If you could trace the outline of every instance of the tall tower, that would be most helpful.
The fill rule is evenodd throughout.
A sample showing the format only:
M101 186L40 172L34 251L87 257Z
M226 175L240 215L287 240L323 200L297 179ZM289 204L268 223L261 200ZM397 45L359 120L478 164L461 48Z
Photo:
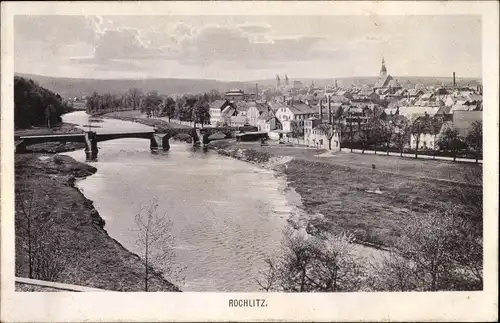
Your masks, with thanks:
M380 78L385 78L387 75L387 70L385 65L385 61L383 57L382 59L382 64L380 72Z
M288 86L289 84L289 80L286 73L285 74L285 85Z
M276 76L277 85L277 89L281 88L280 87L280 78L278 74Z

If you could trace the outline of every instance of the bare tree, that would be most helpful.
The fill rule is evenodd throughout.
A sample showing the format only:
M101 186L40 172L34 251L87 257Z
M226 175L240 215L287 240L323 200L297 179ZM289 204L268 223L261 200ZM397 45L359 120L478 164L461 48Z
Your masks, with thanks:
M44 210L45 200L44 202L39 192L43 192L43 188L37 185L31 170L27 176L28 190L23 196L28 196L28 199L24 199L19 202L20 210L22 215L19 229L23 231L22 235L25 239L27 249L28 267L28 277L36 279L55 281L64 269L60 260L60 253L57 247L58 243L52 236L50 230L54 224L51 216L51 212Z
M169 122L170 122L172 117L174 117L174 115L176 103L174 99L170 97L166 97L163 103L164 112L163 110L163 112L164 116L166 114L168 117Z
M132 110L135 110L140 109L141 105L141 101L142 93L139 89L135 88L130 88L132 89L129 89L128 93L131 99L132 106Z
M194 111L193 109L195 125L197 124L195 123L200 123L202 128L205 123L210 120L210 107L208 101L208 96L205 94L198 99L194 106Z
M426 114L425 116L415 119L411 127L411 133L414 137L415 143L416 144L415 151L415 158L418 158L418 152L420 140L421 135L424 133L431 127L430 122L430 117Z
M275 265L273 260L269 258L264 261L267 265L267 270L261 270L260 273L260 279L256 279L257 284L259 285L261 289L267 292L274 290L277 286L278 280L278 272Z
M298 142L300 138L303 138L304 134L304 128L303 126L298 124L297 121L291 121L291 130L292 130L291 134L293 138L297 139Z
M394 135L395 129L394 125L392 121L393 120L382 120L381 135L381 139L385 142L386 146L386 154L389 155L389 147L392 139Z
M162 272L171 280L180 280L179 271L171 267L171 263L175 255L173 247L174 242L174 238L171 232L172 222L165 214L160 215L157 211L158 205L158 199L154 198L148 208L142 210L136 215L135 219L138 235L136 242L141 251L141 256L144 263L144 275L145 291L149 291L149 281L153 265L162 267Z
M476 163L478 162L479 156L480 156L482 152L483 140L483 135L482 122L480 121L474 121L471 126L467 135L466 140L467 144L474 150L476 158Z
M268 266L267 270L261 273L261 277L257 281L260 287L266 291L305 292L311 292L318 291L322 292L353 291L360 289L362 277L362 269L353 252L352 243L352 237L344 234L338 235L329 234L324 236L316 237L294 231L290 228L285 230L280 254L273 259L265 260Z
M453 161L457 160L456 159L457 153L460 149L465 147L464 140L460 136L458 130L451 128L446 128L443 132L438 138L437 143L441 150L450 151L453 155Z
M417 290L422 291L455 290L474 290L482 288L482 242L480 236L470 230L470 222L460 214L460 210L456 208L442 212L435 211L422 215L414 215L403 229L401 237L398 243L398 249L391 252L383 261L378 273L378 285L376 289L399 291Z
M317 126L317 130L318 130L325 135L328 141L329 145L329 150L331 150L332 149L331 144L332 139L335 135L337 132L337 131L334 125L326 123L322 123Z
M411 126L409 120L405 117L401 115L394 115L392 122L394 127L394 131L393 140L396 145L400 151L400 156L402 157L404 146L409 142L409 138L411 130Z
M374 153L376 154L377 150L377 146L378 142L382 141L383 137L384 125L382 120L381 120L374 112L368 121L367 126L370 130L371 135L371 139L374 143Z

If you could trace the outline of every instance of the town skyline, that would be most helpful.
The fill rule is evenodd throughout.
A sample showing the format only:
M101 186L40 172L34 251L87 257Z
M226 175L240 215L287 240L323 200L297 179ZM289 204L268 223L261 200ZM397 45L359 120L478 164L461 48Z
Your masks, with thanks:
M351 77L370 77L378 75L382 58L386 60L387 72L395 77L451 77L453 72L464 78L481 78L481 18L477 16L356 16L329 17L321 16L147 16L15 16L15 72L55 77L98 79L152 79L157 78L198 79L245 82L274 79L277 73L283 78L286 73L290 79L329 79Z

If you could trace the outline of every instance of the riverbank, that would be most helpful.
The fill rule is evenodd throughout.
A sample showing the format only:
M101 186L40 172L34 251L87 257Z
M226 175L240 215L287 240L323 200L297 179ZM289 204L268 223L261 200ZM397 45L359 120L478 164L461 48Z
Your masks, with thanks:
M459 165L451 163L432 161L392 159L390 157L358 155L345 152L330 153L320 150L296 147L262 146L258 143L239 143L229 140L210 143L209 147L223 155L263 165L281 159L282 162L272 163L277 171L286 176L288 185L300 195L303 209L308 216L299 220L309 233L319 233L327 231L338 233L346 231L353 233L358 243L381 248L392 248L397 246L402 227L407 226L414 216L420 216L432 210L443 211L460 203L457 192L462 186L471 184L461 177L461 169L478 171L477 183L481 183L481 168L476 165ZM482 187L476 187L480 192Z
M15 158L16 188L16 276L29 277L28 236L32 239L32 253L39 262L43 279L72 284L117 291L144 291L144 268L140 258L126 249L106 233L104 221L94 207L92 201L88 200L75 186L75 182L95 173L96 169L92 166L77 162L69 156L36 154L17 154ZM163 278L159 272L153 271L148 282L150 291L179 291L178 288ZM27 218L30 218L31 235L28 234Z

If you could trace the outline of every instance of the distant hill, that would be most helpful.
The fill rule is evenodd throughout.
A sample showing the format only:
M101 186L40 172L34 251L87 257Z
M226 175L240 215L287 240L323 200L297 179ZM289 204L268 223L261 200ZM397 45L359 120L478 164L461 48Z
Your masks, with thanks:
M254 92L256 82L259 87L274 87L276 83L276 79L270 79L240 82L229 82L205 79L140 79L136 80L130 79L94 79L72 78L62 78L28 74L16 73L16 75L36 81L39 85L59 94L64 98L86 95L90 95L95 91L102 93L108 92L116 94L124 93L131 88L137 88L146 93L153 90L167 94L198 93L207 92L213 89L220 91L224 91L235 88L239 88L249 92ZM443 83L451 85L452 77L395 77L403 86L409 83L414 84L434 85ZM359 86L375 84L377 77L353 77L349 78L337 78L339 86L348 86L355 85ZM299 80L306 86L310 86L314 81L315 86L324 86L335 83L335 78L321 79L314 79L308 78L296 79L290 78L290 85L295 80ZM465 79L457 78L457 84L476 84L480 83L480 79L475 79L471 78Z

